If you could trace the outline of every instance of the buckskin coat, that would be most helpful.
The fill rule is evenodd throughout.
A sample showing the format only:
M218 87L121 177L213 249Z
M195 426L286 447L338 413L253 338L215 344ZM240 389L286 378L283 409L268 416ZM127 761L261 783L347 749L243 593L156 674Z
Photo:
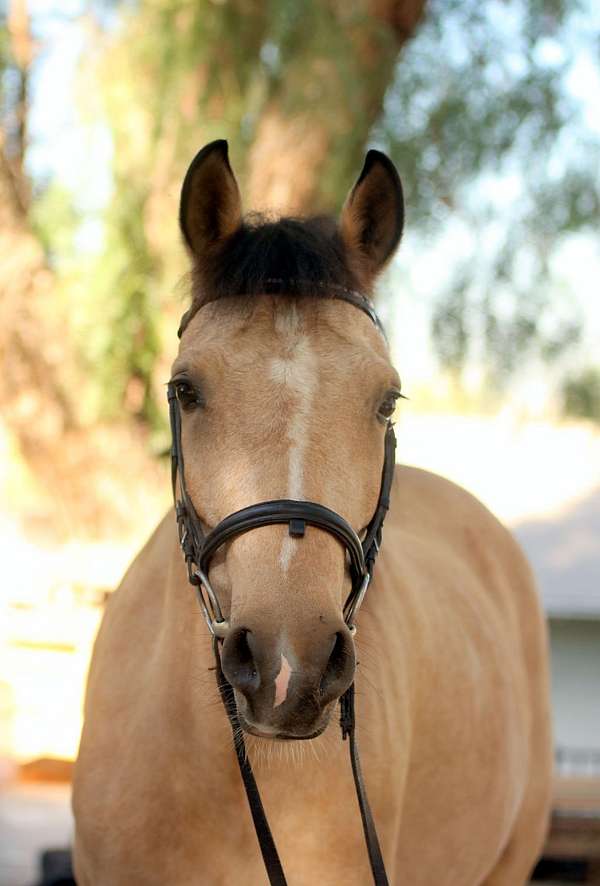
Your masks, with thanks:
M309 528L304 539L290 539L285 526L266 526L232 540L214 561L210 575L232 627L251 637L251 661L261 684L251 690L237 680L243 650L228 639L223 649L263 799L290 886L362 886L371 880L347 752L339 733L335 703L317 704L324 675L342 692L356 673L358 730L364 774L391 883L409 886L518 886L525 883L543 844L549 808L551 767L546 634L530 570L515 540L474 497L445 479L411 467L398 466L375 577L359 613L354 640L342 622L341 611L349 583L342 546L324 532ZM187 484L198 514L208 527L244 505L281 497L315 500L339 512L358 530L368 523L377 499L383 452L383 422L400 387L382 335L354 306L320 294L205 296L218 281L210 261L222 260L241 224L239 195L223 143L217 141L196 157L184 185L181 225L195 265L195 292L173 373L180 382ZM80 886L263 884L266 878L215 681L211 639L186 575L172 514L167 515L133 564L108 605L95 648L89 678L83 734L74 785L76 877ZM366 291L399 241L402 210L400 184L387 157L371 151L334 235L357 287ZM277 734L307 735L318 726L325 734L311 741L277 741ZM281 249L310 249L288 233L282 242Z

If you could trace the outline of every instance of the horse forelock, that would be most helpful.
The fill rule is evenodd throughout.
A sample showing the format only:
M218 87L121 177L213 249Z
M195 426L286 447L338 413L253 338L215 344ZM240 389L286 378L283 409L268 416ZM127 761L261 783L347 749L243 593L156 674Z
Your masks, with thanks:
M191 278L192 305L182 319L180 334L198 310L207 303L230 297L244 296L250 299L257 295L267 294L297 297L330 297L333 291L366 289L360 274L352 265L335 220L328 216L316 216L305 218L284 217L275 219L259 213L252 213L247 216L234 234L200 257L194 257Z

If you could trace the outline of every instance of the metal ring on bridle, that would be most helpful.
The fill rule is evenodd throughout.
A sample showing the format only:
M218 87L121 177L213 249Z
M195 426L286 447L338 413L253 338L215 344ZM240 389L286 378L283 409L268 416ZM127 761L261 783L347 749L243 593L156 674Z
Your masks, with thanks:
M200 606L210 631L213 636L223 639L227 634L229 630L229 621L224 618L216 595L206 574L197 567L193 569L193 575L198 578L198 583L194 583ZM208 602L204 596L203 589L205 590L208 597Z

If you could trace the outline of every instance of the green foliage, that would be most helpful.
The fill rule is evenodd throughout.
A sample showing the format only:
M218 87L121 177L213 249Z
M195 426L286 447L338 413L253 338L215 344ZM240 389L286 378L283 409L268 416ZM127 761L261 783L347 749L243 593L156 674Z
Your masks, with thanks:
M168 315L174 283L188 270L177 229L177 203L179 188L186 167L201 142L224 136L232 138L234 152L244 146L236 135L244 130L244 118L252 106L251 87L267 18L265 5L255 0L236 0L226 4L150 0L121 11L120 26L105 35L105 45L84 68L83 77L93 91L100 86L99 101L91 113L105 119L113 141L113 195L104 213L104 247L98 257L78 272L86 276L85 312L77 335L97 416L114 416L126 408L158 430L164 425L164 412L156 364L162 351L161 327Z
M457 374L463 368L467 355L469 340L469 335L466 311L467 305L466 292L467 288L466 269L463 269L463 273L457 276L448 297L437 305L432 318L432 332L436 342L439 355L445 367Z
M398 160L407 192L408 228L434 241L452 229L470 241L461 254L448 253L447 285L437 292L432 331L441 364L456 367L471 359L484 359L496 380L507 379L519 363L533 350L552 360L578 340L576 315L549 325L548 307L559 298L550 270L552 255L570 233L594 230L600 209L600 184L597 173L600 156L600 135L588 128L580 103L568 85L575 64L586 50L597 63L600 20L588 24L592 7L586 3L555 0L511 0L505 3L464 0L450 3L432 0L426 22L404 53L387 98L385 115L377 135ZM562 314L569 312L569 305L563 303Z
M0 73L2 73L7 66L10 56L10 51L9 38L6 23L6 13L2 10L0 10Z
M106 35L105 46L85 72L90 86L101 90L100 112L110 129L113 142L114 195L106 211L106 245L89 278L90 337L85 343L88 372L106 392L103 409L111 415L125 402L129 379L138 379L145 389L142 417L158 423L161 412L151 393L159 387L153 377L159 348L158 318L167 312L174 282L187 270L176 221L179 187L187 166L201 144L218 137L228 137L236 170L243 188L251 145L262 113L273 101L284 114L294 115L300 109L325 122L331 133L331 150L323 159L324 168L317 203L332 207L340 203L356 170L368 131L370 77L378 78L382 92L393 72L378 60L366 72L357 55L357 42L374 35L391 43L393 38L377 18L365 18L364 4L342 9L319 0L271 0L233 0L227 3L146 0L122 11L120 28ZM352 107L352 119L343 119L343 107Z
M66 260L73 260L74 248L74 237L82 220L74 205L72 193L62 185L52 182L34 202L33 200L29 214L29 221L33 232L41 244L51 266Z
M163 325L170 322L169 341L174 333L173 284L188 270L176 224L179 187L187 165L200 145L218 137L230 140L232 158L243 188L258 126L273 105L285 117L303 114L327 131L315 208L340 206L369 139L390 150L399 165L406 192L409 238L433 243L459 234L467 245L461 250L446 249L445 283L433 294L432 329L441 363L457 376L470 359L485 361L496 379L508 378L534 350L553 360L578 340L578 320L565 293L552 281L551 258L566 235L591 229L600 211L600 191L597 175L600 141L585 125L577 99L567 87L576 49L594 51L599 35L584 25L589 8L583 0L429 0L426 21L395 62L396 35L368 2L342 3L319 0L142 0L115 5L114 20L83 65L81 78L84 112L92 123L102 122L111 135L113 190L103 215L104 242L101 255L74 260L73 241L82 218L60 191L52 187L35 210L34 225L56 267L61 269L64 292L77 316L76 343L92 394L89 414L115 415L125 407L154 426L160 425L161 408L156 400ZM380 96L389 83L383 114L373 131Z
M565 415L577 418L586 418L600 423L600 370L596 367L590 367L570 378L564 383L562 392L563 396L563 410Z
M125 183L119 189L120 199L113 204L106 220L106 249L89 267L86 318L79 336L82 359L99 389L98 403L102 415L114 417L125 404L140 418L155 426L160 423L160 413L153 394L153 373L161 348L159 331L160 309L154 297L156 282L156 266L150 254L141 224L144 196ZM138 386L140 392L128 405L126 394L133 384Z

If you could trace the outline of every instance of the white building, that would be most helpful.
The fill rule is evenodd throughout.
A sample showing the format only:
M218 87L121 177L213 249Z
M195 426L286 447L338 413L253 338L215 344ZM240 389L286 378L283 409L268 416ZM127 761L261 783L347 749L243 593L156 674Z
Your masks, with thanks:
M547 521L532 521L517 527L516 533L534 568L549 621L555 740L559 772L566 774L600 774L600 486L568 510L565 514Z

